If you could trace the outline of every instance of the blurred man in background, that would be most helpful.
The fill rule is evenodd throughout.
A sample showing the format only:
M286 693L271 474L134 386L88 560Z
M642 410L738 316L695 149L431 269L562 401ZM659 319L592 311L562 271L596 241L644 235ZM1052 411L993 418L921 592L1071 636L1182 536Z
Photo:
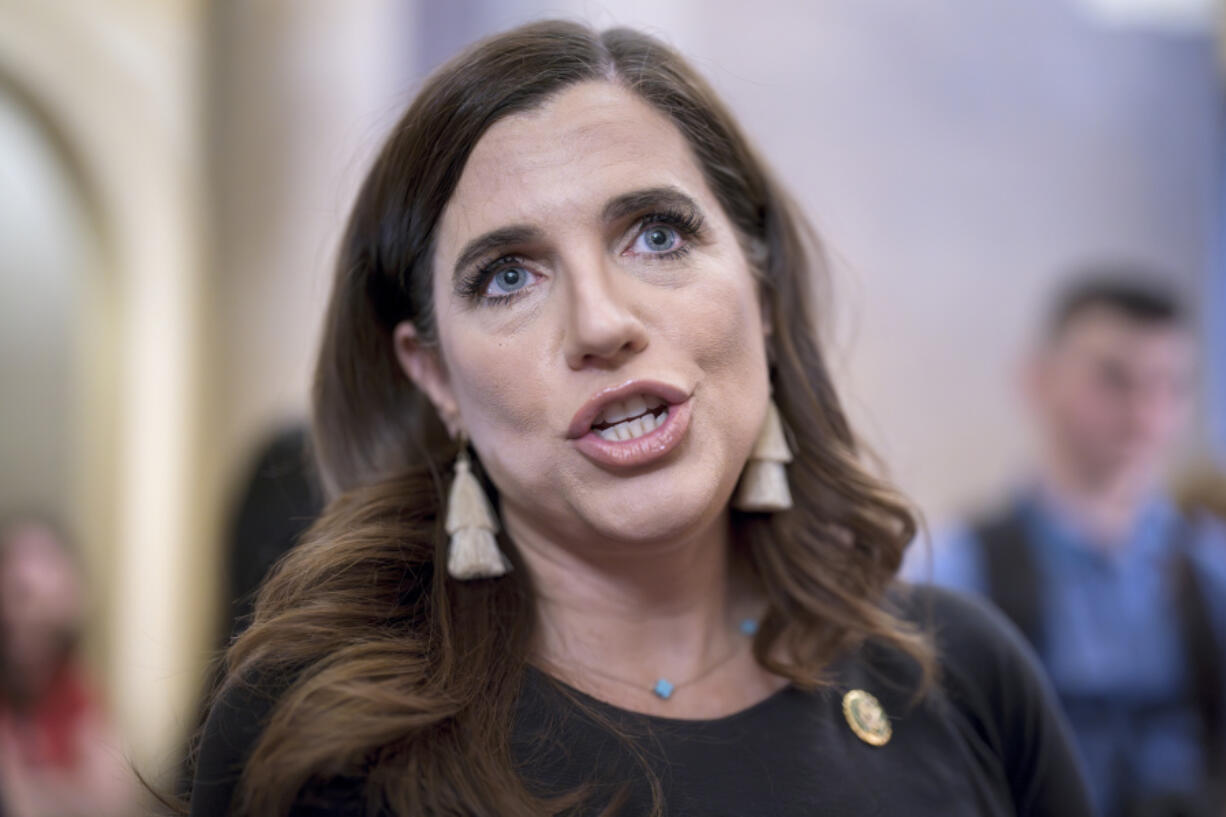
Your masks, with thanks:
M934 581L988 595L1031 641L1049 673L1073 727L1103 815L1222 815L1224 660L1226 637L1226 539L1220 526L1183 516L1158 484L1161 468L1191 413L1195 365L1194 337L1186 310L1168 290L1137 275L1094 275L1069 288L1054 305L1025 378L1025 391L1039 431L1038 471L1004 509L955 532L935 547Z

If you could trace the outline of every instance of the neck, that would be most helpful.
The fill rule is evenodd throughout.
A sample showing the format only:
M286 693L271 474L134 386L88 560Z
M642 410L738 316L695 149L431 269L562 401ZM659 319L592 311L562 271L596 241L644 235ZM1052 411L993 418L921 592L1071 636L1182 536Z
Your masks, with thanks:
M1151 482L1128 473L1096 474L1051 456L1044 470L1044 489L1101 547L1113 547L1126 541L1152 488Z
M679 539L646 544L606 543L596 547L593 536L549 537L504 510L506 526L534 577L540 625L536 648L537 659L571 680L590 680L595 673L613 674L629 681L643 681L645 690L658 676L680 681L698 674L734 650L743 648L748 656L748 640L736 627L741 618L759 614L732 552L730 517L726 509L708 524ZM635 705L633 689L627 703Z

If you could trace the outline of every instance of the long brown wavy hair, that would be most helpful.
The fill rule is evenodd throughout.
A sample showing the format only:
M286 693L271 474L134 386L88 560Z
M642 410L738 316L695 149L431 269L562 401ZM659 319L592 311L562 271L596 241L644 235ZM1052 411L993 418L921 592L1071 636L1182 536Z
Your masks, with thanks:
M474 146L493 122L540 105L571 84L595 80L618 83L667 115L686 138L709 185L739 233L774 318L768 345L774 397L790 434L795 457L788 470L795 508L771 515L732 513L735 537L769 602L753 646L760 665L805 687L816 687L834 656L870 638L899 647L926 670L933 664L927 641L893 614L884 596L916 527L907 505L866 471L822 355L815 331L813 285L824 272L815 236L710 87L669 46L625 27L597 32L573 23L550 21L526 25L476 44L434 72L391 134L358 195L340 251L314 385L313 445L331 503L301 545L280 564L259 595L252 624L227 654L229 684L266 672L291 677L246 765L235 806L238 815L284 815L306 783L346 774L365 778L367 797L397 816L499 814L514 817L559 813L565 805L536 799L516 771L510 747L513 713L536 624L532 578L505 534L500 544L518 569L501 578L460 583L447 578L443 521L446 478L457 450L431 404L402 371L393 352L392 328L409 319L425 344L437 342L430 274L435 230Z

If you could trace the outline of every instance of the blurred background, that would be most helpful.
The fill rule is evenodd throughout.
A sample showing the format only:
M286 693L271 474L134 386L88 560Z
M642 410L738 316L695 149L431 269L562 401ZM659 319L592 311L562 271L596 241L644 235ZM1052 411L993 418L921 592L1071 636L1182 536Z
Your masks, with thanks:
M0 0L0 516L31 514L56 519L85 583L81 663L114 727L116 750L157 781L173 778L231 608L226 556L258 453L306 417L310 375L335 247L351 199L373 153L426 74L462 46L484 35L542 15L639 26L676 45L711 80L815 221L832 259L825 330L852 418L895 480L935 524L1000 496L1026 462L1030 445L1013 374L1046 298L1076 264L1105 257L1130 259L1162 269L1193 301L1203 367L1195 421L1169 471L1226 460L1226 306L1223 18L1210 0L801 0L622 2L499 0Z

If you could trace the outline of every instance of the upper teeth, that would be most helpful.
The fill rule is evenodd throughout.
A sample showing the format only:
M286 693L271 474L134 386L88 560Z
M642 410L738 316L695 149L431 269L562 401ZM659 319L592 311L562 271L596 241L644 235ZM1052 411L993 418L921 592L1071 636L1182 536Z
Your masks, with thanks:
M643 435L655 429L664 421L666 414L654 414L654 410L665 405L664 401L656 397L647 395L637 395L624 400L608 404L594 422L594 426L603 423L612 424L607 428L595 429L596 433L606 440L629 440Z
M605 406L603 410L596 418L593 424L606 423L617 423L626 419L639 416L651 409L664 405L664 401L654 396L642 395L635 395L623 401L613 402Z

